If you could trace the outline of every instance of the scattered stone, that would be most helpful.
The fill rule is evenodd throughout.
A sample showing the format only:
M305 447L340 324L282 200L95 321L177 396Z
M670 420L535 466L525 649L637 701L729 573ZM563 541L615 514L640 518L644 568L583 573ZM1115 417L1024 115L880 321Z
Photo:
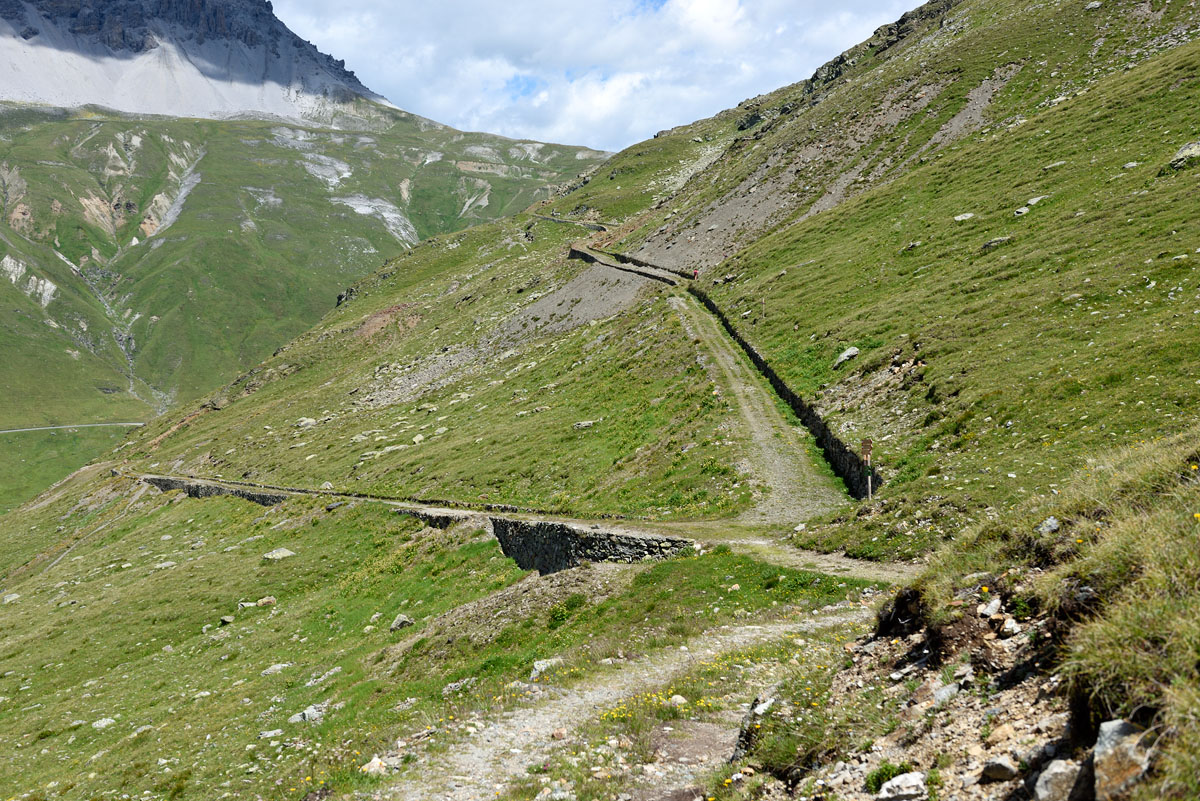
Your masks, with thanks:
M12 603L18 600L21 596L17 593L8 593L3 598L3 603L8 604Z
M551 733L551 737L555 740L564 740L568 736L568 732L566 728L558 728Z
M533 667L529 681L536 681L543 675L552 669L560 667L565 663L561 656L542 660L538 660L533 663Z
M471 676L448 684L442 688L441 694L446 697L456 694L475 685L477 681L477 677Z
M276 730L263 731L259 733L258 738L261 739L270 739L282 736L284 731L281 729L274 729Z
M580 421L573 424L573 429L578 430L582 430L591 428L595 425L597 421L593 420L583 420L585 421Z
M414 620L405 614L402 613L397 615L390 625L390 631L394 632L401 629L415 625Z
M880 801L916 801L926 799L928 794L925 782L925 774L921 772L910 772L894 777L882 786L877 796Z
M272 665L261 672L262 676L274 675L279 673L285 669L292 666L293 663L278 663Z
M383 776L388 774L388 768L382 759L376 755L359 769L367 775Z
M1086 5L1085 4L1084 10L1089 11L1096 10L1102 7L1102 3L1098 0L1093 0Z
M1030 207L1034 206L1044 200L1048 199L1051 196L1037 196L1028 200L1026 205Z
M1002 603L1000 597L993 597L987 604L981 605L977 611L980 617L989 618L999 613L1001 608Z
M97 730L102 730L116 723L115 719L106 717L95 721L90 725Z
M318 723L322 721L329 707L329 702L325 701L317 704L311 705L288 719L288 723L298 723L302 722L313 723Z
M263 555L263 559L270 561L280 561L287 558L295 556L297 554L286 548L278 548Z
M1016 778L1019 774L1019 770L1010 757L1006 756L1000 756L989 761L985 764L982 773L983 780L994 781L1008 781Z
M309 428L314 426L318 423L315 419L306 417L300 417L295 425L298 428Z
M1048 764L1039 776L1034 788L1034 801L1068 801L1080 773L1080 767L1072 762L1064 760L1054 760Z
M343 671L339 665L338 665L318 677L314 677L307 682L305 686L310 687L317 686Z
M669 701L670 705L677 708L685 706L688 704L688 700L681 695L675 694L670 697Z
M165 561L155 565L154 568L156 570L161 570L173 568L177 564L172 561Z
M1022 630L1021 626L1020 626L1013 617L1007 617L1001 627L1000 636L1003 638L1008 638L1020 634Z
M954 217L954 221L959 222L963 222L971 219L976 215L973 213L964 213L958 215Z
M333 490L334 486L331 482L326 481L321 484L320 489L327 491Z
M419 444L425 440L425 436L422 434L416 434L412 439L413 444Z
M961 688L958 683L952 683L942 687L935 691L934 696L935 705L941 706L947 703L960 693Z
M834 368L838 367L845 362L855 358L860 354L860 350L856 347L852 346L842 352L834 363Z
M1046 535L1054 533L1060 530L1061 525L1059 520L1055 516L1049 517L1036 527L1035 531L1039 534Z
M1016 732L1012 726L1008 724L1004 724L995 728L986 739L987 746L993 746L1005 742L1015 737Z
M266 596L255 601L255 606L259 607L272 606L278 602L274 596Z
M1141 165L1139 164L1141 163L1134 161L1126 163L1121 168L1127 170L1133 169Z
M221 617L219 621L219 626L224 626L233 624L235 621L235 617L231 615L227 615Z
M1001 246L1010 242L1013 238L1010 236L1002 236L991 239L982 246L982 250L987 251Z
M1048 171L1065 165L1068 163L1065 161L1058 161L1047 165L1043 167L1043 171Z
M1142 743L1145 730L1124 720L1113 720L1101 724L1099 735L1094 749L1095 793L1097 801L1113 801L1124 796L1130 788L1137 784L1149 769L1154 751Z

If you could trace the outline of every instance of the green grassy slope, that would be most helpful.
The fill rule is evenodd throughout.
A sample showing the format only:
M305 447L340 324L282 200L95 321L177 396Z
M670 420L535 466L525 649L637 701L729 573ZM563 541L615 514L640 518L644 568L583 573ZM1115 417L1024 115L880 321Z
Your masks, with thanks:
M816 405L846 442L872 437L887 484L868 518L810 527L803 543L868 556L921 553L1005 503L1053 490L1088 451L1179 430L1194 418L1197 402L1195 349L1186 346L1197 299L1192 272L1200 244L1192 228L1197 172L1162 170L1181 146L1200 137L1195 76L1200 50L1188 40L1200 26L1194 9L1116 4L1103 10L971 1L880 53L878 44L849 52L855 63L833 81L798 84L621 152L590 183L546 208L564 215L583 212L622 223L613 246L672 266L703 266L703 287L791 386ZM1010 76L955 139L937 138L997 66ZM692 176L674 195L661 190L711 147L723 149L711 168ZM806 213L850 168L861 174L828 209ZM786 186L786 199L767 217L757 197L775 198ZM859 358L835 370L836 357L850 345L861 349ZM650 177L634 186L603 176L624 173ZM890 104L922 110L872 117ZM752 108L765 120L739 131Z
M0 516L37 495L47 487L121 444L128 430L122 427L104 427L0 434L0 442L7 456L0 463Z
M53 499L25 515L23 529L5 537L0 557L4 593L21 596L0 606L0 744L6 756L0 787L6 797L35 791L57 798L89 798L147 792L181 798L250 795L301 799L322 783L344 792L377 781L357 771L369 754L388 749L397 737L433 734L432 749L446 747L465 735L464 727L521 702L540 685L509 686L528 677L533 660L560 655L567 663L541 683L554 685L586 679L604 658L676 644L695 631L753 613L803 611L860 592L864 583L769 566L723 552L653 565L600 566L539 581L524 575L485 533L466 527L438 533L379 505L353 503L327 511L318 500L288 502L269 511L237 499L197 500L149 492L127 480L101 478L70 483ZM287 722L292 715L318 702L328 706L321 723ZM718 606L713 601L731 581L741 582L740 598ZM390 633L389 622L401 611L416 621L414 627ZM261 556L282 546L296 555L274 564ZM475 679L459 692L442 688L461 679Z
M89 112L67 114L6 108L0 117L0 257L16 260L24 274L0 289L11 300L0 312L0 343L10 355L0 370L8 401L0 410L0 427L144 418L172 403L196 398L257 362L320 318L346 286L422 238L521 210L603 156L588 149L524 142L453 130L397 112L368 132L332 131L259 121L143 120ZM50 281L56 289L44 309L27 285L31 279Z
M1028 5L1002 0L966 0L851 52L841 74L790 88L628 149L543 211L617 224L606 243L678 266L702 264L704 289L792 387L814 403L846 442L870 436L885 483L873 501L788 534L797 543L876 559L939 553L919 587L930 623L943 624L968 572L990 571L989 586L1026 610L1058 610L1072 581L1104 590L1086 625L1065 612L1060 649L1046 657L1106 714L1160 715L1176 729L1163 774L1183 787L1194 760L1194 638L1195 422L1198 405L1197 168L1163 169L1180 145L1200 139L1197 11L1181 4ZM363 502L327 509L315 500L292 500L269 512L228 498L196 501L155 493L108 474L106 462L1 519L3 592L21 596L0 608L0 746L14 755L14 793L59 780L51 795L266 793L302 797L322 780L347 793L363 785L353 769L395 737L434 727L438 743L464 736L462 717L514 702L505 686L539 657L564 653L580 673L631 640L646 648L674 642L710 623L833 598L854 590L722 552L630 569L591 568L550 581L545 598L495 625L521 575L474 531L427 532ZM636 289L623 275L564 259L582 230L520 215L429 239L357 283L353 298L227 385L134 433L114 456L125 470L182 473L393 496L514 505L580 516L612 514L695 520L707 532L754 503L743 463L747 434L659 286ZM251 273L237 294L203 284L205 274L261 240L301 242L301 201L236 216L183 217L166 233L197 231L203 271L133 247L127 283L168 287L131 327L148 344L167 314L197 343L220 333L188 318L188 295L219 297L235 318L242 303L286 303L291 286ZM189 351L207 365L259 357L236 341ZM287 716L321 700L348 703L315 728L285 723ZM138 352L164 374L185 358L162 342ZM739 581L744 606L718 612L711 596ZM303 167L264 163L258 178L307 179ZM1033 590L1001 576L1008 566L1045 571ZM398 610L418 619L414 635L384 633ZM1029 534L1046 513L1060 516L1061 533ZM260 555L282 545L298 556L270 565ZM277 605L237 610L237 602L269 595ZM456 213L444 199L429 203L430 219ZM442 688L473 676L479 683L462 695ZM585 616L567 601L577 592L593 602ZM1002 72L988 104L972 99ZM835 369L835 358L852 344L860 355ZM450 181L446 158L425 166ZM294 662L280 674L261 675L274 662ZM967 108L975 122L947 128ZM804 216L833 190L836 202ZM381 168L360 179L389 181Z
M750 496L735 466L744 447L728 402L698 360L704 350L687 335L677 314L653 288L638 296L636 279L564 259L566 246L577 229L519 217L425 243L361 285L355 298L329 314L320 325L222 392L185 428L155 443L174 421L163 419L142 430L124 454L142 466L179 464L200 474L314 488L327 481L348 490L394 496L508 504L581 514L689 515L718 516L745 506Z

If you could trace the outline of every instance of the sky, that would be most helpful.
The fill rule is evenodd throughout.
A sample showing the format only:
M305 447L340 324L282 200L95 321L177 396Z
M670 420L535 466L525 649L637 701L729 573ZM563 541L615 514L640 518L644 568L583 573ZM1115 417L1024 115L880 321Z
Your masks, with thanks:
M365 85L403 109L461 129L616 151L648 138L657 131L705 118L750 98L809 77L816 68L917 4L919 0L524 0L503 3L488 0L274 0L275 14L295 32L345 63Z

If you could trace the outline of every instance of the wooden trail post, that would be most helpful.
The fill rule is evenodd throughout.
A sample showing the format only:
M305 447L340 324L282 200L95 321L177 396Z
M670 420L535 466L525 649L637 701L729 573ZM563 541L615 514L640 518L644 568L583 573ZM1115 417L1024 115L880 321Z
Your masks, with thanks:
M873 500L872 474L871 467L871 457L873 444L872 440L865 437L862 441L862 451L866 466L866 477L869 501Z

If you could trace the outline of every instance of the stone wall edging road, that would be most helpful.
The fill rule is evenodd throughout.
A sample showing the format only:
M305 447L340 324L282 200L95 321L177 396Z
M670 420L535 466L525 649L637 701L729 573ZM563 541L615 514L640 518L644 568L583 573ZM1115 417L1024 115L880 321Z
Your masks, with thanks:
M676 283L657 273L668 272L684 277L687 291L717 318L726 332L746 354L755 367L768 381L777 395L789 406L813 436L834 473L843 481L852 497L861 501L869 496L868 476L871 490L879 488L883 482L877 470L868 467L860 455L837 436L816 409L786 383L761 353L745 338L715 301L693 281L686 271L663 268L639 258L618 252L590 248L590 253L573 246L571 252L573 258L582 258L617 269L655 271L638 273L676 286ZM595 257L598 252L624 264L618 266Z
M769 363L758 351L736 328L720 308L700 287L691 282L686 289L719 320L730 337L735 340L758 370L767 378L777 395L784 400L814 437L831 469L842 479L851 495L860 501L868 496L868 474L874 490L882 486L882 478L872 466L869 471L863 459L834 433L821 415L795 391L788 386Z

